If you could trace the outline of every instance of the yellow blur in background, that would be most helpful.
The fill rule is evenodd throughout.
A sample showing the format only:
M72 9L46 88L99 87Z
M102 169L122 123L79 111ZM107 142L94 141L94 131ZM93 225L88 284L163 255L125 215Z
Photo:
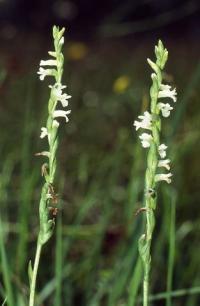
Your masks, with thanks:
M130 77L126 75L123 75L119 77L114 81L113 86L113 91L118 94L123 93L127 90L130 85L131 81Z

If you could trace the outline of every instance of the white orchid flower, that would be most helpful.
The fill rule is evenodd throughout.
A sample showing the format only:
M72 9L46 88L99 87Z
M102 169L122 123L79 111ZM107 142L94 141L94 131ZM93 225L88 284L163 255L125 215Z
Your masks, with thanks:
M144 115L141 115L137 117L142 121L139 121L135 120L133 125L135 126L136 130L139 130L137 129L142 128L151 130L152 124L152 118L151 114L147 111L146 112L145 110Z
M40 138L44 138L44 137L48 136L48 132L46 127L42 127L41 130Z
M176 88L175 88L172 90L170 85L167 85L161 84L159 93L158 94L158 98L167 98L167 97L172 99L175 103L177 99L176 95L177 96Z
M49 86L52 90L53 88L53 92L57 100L60 101L63 107L67 107L68 105L68 99L72 98L71 97L71 95L67 95L67 94L62 92L62 90L66 88L66 86L64 86L61 84L56 84L53 86Z
M45 69L42 67L40 67L38 72L36 73L38 74L41 81L43 81L46 76L50 76L54 75L54 70L52 69Z
M157 104L159 109L161 110L163 117L167 117L166 118L170 116L170 111L174 108L168 103L159 103Z
M53 113L53 118L64 117L67 123L69 120L67 116L67 115L71 113L71 110L66 111L62 110L55 110Z
M169 166L170 160L171 159L167 159L163 160L160 160L158 163L158 167L163 167L167 169L168 170L170 170L170 164Z
M161 144L158 148L158 151L161 158L165 158L166 156L166 152L167 146L165 144Z
M40 62L40 66L56 66L57 68L57 60L49 59L51 60L41 60Z
M166 174L158 174L155 176L155 180L156 182L161 181L166 181L168 184L172 182L171 181L172 173L168 173Z
M141 133L143 134L138 137L141 139L142 146L145 148L146 148L150 147L152 139L153 139L152 135L151 135L147 133Z

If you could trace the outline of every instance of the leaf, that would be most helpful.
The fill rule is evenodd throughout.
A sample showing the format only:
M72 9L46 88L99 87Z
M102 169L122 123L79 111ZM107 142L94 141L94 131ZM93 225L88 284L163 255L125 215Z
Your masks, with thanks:
M5 298L5 299L1 305L2 306L4 306L7 300L7 298Z
M31 260L29 260L28 269L28 273L29 281L30 285L32 281L33 271Z

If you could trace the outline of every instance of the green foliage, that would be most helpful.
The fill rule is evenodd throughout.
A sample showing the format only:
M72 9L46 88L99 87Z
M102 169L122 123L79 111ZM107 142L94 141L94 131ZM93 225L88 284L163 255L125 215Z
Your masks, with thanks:
M145 48L132 49L132 42L125 44L119 42L121 52L115 52L104 42L103 46L89 46L89 55L78 62L69 61L65 66L67 72L64 78L73 94L72 113L69 124L59 129L60 136L58 178L55 182L60 198L59 215L60 220L56 220L55 233L50 241L44 246L40 267L36 305L54 305L58 306L89 305L97 306L108 305L116 306L120 305L137 306L141 304L141 289L142 270L141 263L138 259L137 242L143 227L142 212L135 216L135 212L142 206L143 178L145 167L143 151L137 143L135 131L131 130L132 123L137 114L148 107L149 100L146 96L149 85L149 78L144 61L153 46L145 42ZM168 153L172 161L175 179L170 186L165 186L159 194L156 215L155 237L152 248L151 295L150 300L154 306L162 305L171 298L172 305L191 306L199 305L200 290L199 285L199 218L198 214L199 188L198 184L199 168L199 97L200 67L194 54L188 63L184 48L169 44L170 58L166 73L173 73L179 93L179 101L169 121L162 126L165 137L170 144ZM2 89L1 100L0 125L1 129L0 206L4 243L9 271L9 277L14 300L13 306L26 306L28 302L28 279L27 272L29 259L33 258L38 229L38 206L41 186L43 179L40 172L41 160L33 154L43 151L44 145L39 138L39 130L46 118L46 102L48 98L48 91L44 84L40 85L35 78L35 64L31 69L31 73L7 79ZM118 77L127 73L131 85L122 93L112 92L113 84ZM4 267L0 258L0 306L9 294L3 277ZM173 224L173 215L171 209L176 201L176 228ZM175 246L168 256L168 247L173 245L174 234L176 238ZM45 52L41 49L34 62ZM171 186L177 190L177 195L171 190ZM173 281L170 285L172 268ZM141 97L144 104L141 108ZM29 53L35 56L34 52Z

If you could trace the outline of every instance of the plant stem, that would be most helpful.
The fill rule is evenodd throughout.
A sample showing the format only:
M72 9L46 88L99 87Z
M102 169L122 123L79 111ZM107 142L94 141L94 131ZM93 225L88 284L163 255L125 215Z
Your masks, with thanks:
M36 282L38 270L40 259L42 247L42 245L38 240L37 245L35 259L34 263L33 272L31 280L30 291L29 306L34 306L35 300Z
M5 248L5 244L3 234L3 226L1 218L0 219L0 258L2 267L2 271L3 280L5 288L6 294L6 304L9 306L14 306L14 299L12 285L11 281L11 277L9 267L8 260Z
M172 291L173 273L174 266L175 252L175 232L176 212L176 196L173 191L172 193L171 191L172 196L171 197L170 210L170 214L169 219L170 217L169 224L169 246L168 261L167 280L167 292L171 292ZM166 306L172 306L172 300L170 295L168 295L166 301Z
M149 289L149 274L148 272L144 278L143 285L143 306L148 306L148 299L149 293L148 295Z
M40 68L38 72L41 81L47 76L51 76L55 78L55 84L50 86L51 90L48 105L48 115L46 123L46 126L41 128L41 133L40 138L48 137L48 150L37 154L38 155L43 155L48 157L48 163L44 163L41 168L42 176L44 176L45 181L41 193L39 208L39 219L40 223L33 271L30 263L29 267L30 291L29 306L34 306L35 300L36 282L42 247L51 237L53 233L55 222L55 217L57 213L57 195L54 191L54 183L56 168L56 153L58 145L58 132L59 122L54 118L61 117L65 117L67 123L68 121L67 113L70 113L70 110L67 111L56 109L59 100L65 108L68 104L68 98L71 97L61 91L66 87L61 84L61 80L63 72L64 57L62 53L62 49L64 42L64 37L63 35L65 30L63 27L60 31L59 27L53 26L53 37L55 50L47 52L54 58L46 61L42 60L40 63ZM44 66L53 66L45 70ZM51 213L52 209L54 213Z

